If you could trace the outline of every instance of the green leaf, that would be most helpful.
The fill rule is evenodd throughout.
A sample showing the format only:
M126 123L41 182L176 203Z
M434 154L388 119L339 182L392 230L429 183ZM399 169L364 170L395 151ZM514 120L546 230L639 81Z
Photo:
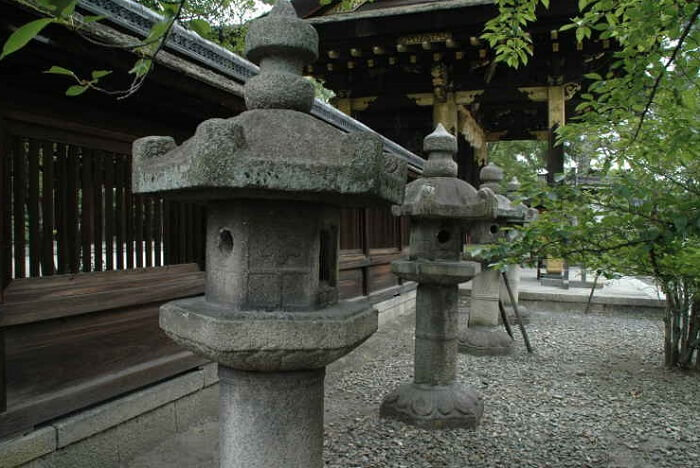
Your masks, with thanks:
M67 76L76 77L76 75L72 71L62 67L58 66L53 66L48 70L46 70L42 73L53 74L63 75Z
M112 71L108 70L93 70L91 74L93 80L98 80L112 73Z
M170 25L170 20L164 20L154 24L144 42L149 42L157 40L162 38L168 29Z
M142 76L146 74L150 70L152 62L150 59L139 59L135 64L133 68L129 72L129 74L134 74L137 76Z
M202 19L195 19L191 21L188 24L191 30L192 30L202 37L211 32L211 28L210 24L206 21Z
M68 17L73 14L74 11L77 4L77 0L49 0L49 2L54 8L56 16L64 17Z
M588 79L597 80L602 80L602 78L600 74L596 73L586 73L588 74L584 74L584 77Z
M89 87L90 86L84 85L74 85L70 87L65 92L66 96L77 96L85 92Z
M22 48L48 25L54 22L55 18L42 18L25 24L11 34L6 41L3 47L2 54L0 54L0 60L10 54Z

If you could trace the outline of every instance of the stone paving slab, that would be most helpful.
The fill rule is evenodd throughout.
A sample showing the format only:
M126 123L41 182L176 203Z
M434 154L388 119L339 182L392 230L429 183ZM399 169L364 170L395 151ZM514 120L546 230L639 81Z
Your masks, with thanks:
M663 308L665 304L665 296L652 284L633 277L624 277L619 279L607 280L603 288L597 288L594 293L592 303L597 304L612 304ZM560 287L541 285L536 278L536 273L534 269L523 268L521 271L519 288L521 300L553 301L558 302L586 302L590 294L590 287L573 288L565 289ZM468 294L471 289L471 281L460 285L461 292Z

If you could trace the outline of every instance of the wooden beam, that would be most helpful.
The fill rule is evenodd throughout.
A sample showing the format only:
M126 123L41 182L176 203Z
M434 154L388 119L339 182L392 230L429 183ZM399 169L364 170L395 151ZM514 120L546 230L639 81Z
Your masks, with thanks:
M548 127L549 131L548 140L547 167L547 180L549 184L554 183L556 174L564 173L564 154L562 145L557 145L556 138L556 130L561 126L565 124L565 97L564 86L550 86L548 89Z
M462 91L454 92L454 100L457 105L468 105L473 103L477 97L483 94L485 90L473 90L469 91ZM434 93L412 93L405 96L414 101L419 106L433 106L434 102Z
M476 120L468 109L462 105L458 105L459 131L471 145L471 146L478 150L487 145L486 133Z

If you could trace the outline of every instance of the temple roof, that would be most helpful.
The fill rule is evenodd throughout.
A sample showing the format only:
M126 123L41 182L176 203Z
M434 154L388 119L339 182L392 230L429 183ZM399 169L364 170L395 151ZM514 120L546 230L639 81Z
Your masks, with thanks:
M307 18L315 18L313 22L330 22L343 21L354 18L373 18L451 9L473 6L494 4L494 0L356 0L346 2L335 0L326 5L320 5L320 2L311 0L293 0L297 13L301 16Z

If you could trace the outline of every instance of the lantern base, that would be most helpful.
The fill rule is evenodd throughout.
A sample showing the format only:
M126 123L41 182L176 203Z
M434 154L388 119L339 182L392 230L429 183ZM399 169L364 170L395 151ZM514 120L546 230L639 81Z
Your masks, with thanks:
M466 354L481 356L496 355L506 355L512 353L513 341L502 329L483 327L470 327L460 333L459 340L459 351Z
M481 397L473 388L454 382L447 385L407 384L400 387L385 398L380 408L380 417L388 419L398 420L410 425L422 428L431 429L473 428L477 427L483 414L484 406Z

